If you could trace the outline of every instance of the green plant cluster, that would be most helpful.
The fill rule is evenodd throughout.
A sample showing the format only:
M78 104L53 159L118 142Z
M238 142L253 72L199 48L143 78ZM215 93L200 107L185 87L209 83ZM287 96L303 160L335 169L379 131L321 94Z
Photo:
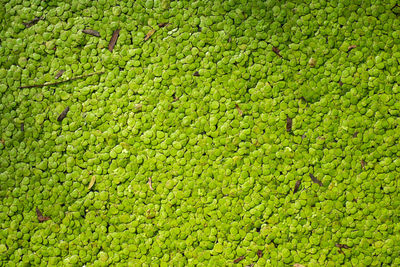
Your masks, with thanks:
M286 266L297 264L308 266L400 266L400 152L399 148L400 96L400 9L395 0L318 0L260 1L252 0L178 1L160 0L132 1L100 0L44 1L11 0L0 4L0 115L0 263L5 266L247 266ZM27 88L20 87L54 82L56 74L62 71L59 81L99 71L104 73L56 85ZM120 28L118 39L111 53L107 48L113 32ZM36 207L50 219L39 222ZM84 28L98 31L100 37L83 33ZM61 122L56 119L67 107L69 111ZM156 31L145 41L150 30Z

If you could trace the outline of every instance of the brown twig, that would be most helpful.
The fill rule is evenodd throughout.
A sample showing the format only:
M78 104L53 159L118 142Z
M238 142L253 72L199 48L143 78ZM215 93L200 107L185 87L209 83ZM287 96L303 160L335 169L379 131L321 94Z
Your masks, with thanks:
M108 50L111 52L112 52L116 44L117 40L119 36L120 29L118 29L114 31L111 39L108 46Z
M298 190L301 184L301 182L302 181L298 180L297 179L293 192L294 195Z
M235 263L235 264L240 262L241 261L246 257L244 256L240 256L240 257L234 260L233 263Z
M61 113L57 119L57 121L61 122L66 116L69 111L69 110L70 109L68 105Z
M147 41L156 31L156 29L153 29L149 31L146 35L144 39L144 41Z
M309 175L311 179L315 184L316 182L319 186L323 186L323 183L319 180L311 173Z
M280 51L277 47L273 47L272 50L275 54L281 58L282 58L281 53L280 55Z
M98 31L90 29L86 29L82 30L83 33L98 37L100 37L100 33Z

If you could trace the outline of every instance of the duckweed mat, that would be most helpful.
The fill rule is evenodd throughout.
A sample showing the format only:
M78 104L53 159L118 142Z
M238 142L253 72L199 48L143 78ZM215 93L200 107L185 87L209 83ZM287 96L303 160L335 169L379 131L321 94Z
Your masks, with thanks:
M397 1L344 0L336 1L317 0L261 1L172 1L164 0L132 1L101 0L43 1L10 0L0 3L0 226L0 261L3 266L388 266L400 266L399 180L400 176L399 124L400 98L400 7Z

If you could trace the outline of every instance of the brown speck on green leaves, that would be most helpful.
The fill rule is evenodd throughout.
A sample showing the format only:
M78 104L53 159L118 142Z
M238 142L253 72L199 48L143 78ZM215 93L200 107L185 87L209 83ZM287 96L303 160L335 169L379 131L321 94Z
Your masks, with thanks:
M150 209L146 211L146 217L147 219L151 219L155 218L156 215L154 210Z
M263 254L262 250L258 250L257 253L258 258L260 258L264 255Z
M36 211L37 217L39 221L39 222L43 222L51 219L50 217L44 216L42 214L40 210L38 209L40 208L36 208Z
M361 167L365 170L366 163L362 158L361 163Z
M28 22L24 23L23 23L26 28L29 28L36 24L42 19L44 18L42 17L35 17L34 19Z
M308 62L309 66L311 67L315 67L317 62L316 59L312 58L310 58Z
M243 112L240 108L238 104L235 104L235 106L240 116L243 116Z
M348 48L348 52L357 47L357 45L350 45Z

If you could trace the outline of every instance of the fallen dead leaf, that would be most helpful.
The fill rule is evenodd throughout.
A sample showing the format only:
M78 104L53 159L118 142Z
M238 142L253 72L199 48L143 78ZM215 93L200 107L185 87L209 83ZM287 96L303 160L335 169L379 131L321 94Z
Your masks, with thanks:
M157 25L161 28L165 27L169 25L170 25L170 23L164 22L165 23L160 23Z
M298 190L301 184L301 182L302 181L298 180L297 179L293 192L294 195Z
M108 50L111 52L112 52L116 44L117 40L119 36L120 29L118 29L114 31L111 39L108 46Z
M62 112L57 119L57 121L61 122L66 116L69 111L69 106L65 108Z
M357 45L350 45L348 48L348 52L357 47Z
M146 35L144 39L144 41L146 41L154 34L156 30L154 29L153 29L149 31Z
M51 219L50 217L44 216L43 216L41 212L37 207L36 210L37 217L39 221L39 222L43 222Z
M152 186L152 181L151 177L149 177L148 182L148 183L150 190L154 190Z
M94 176L93 175L88 186L88 190L90 190L93 186L96 180L96 177Z
M86 29L82 30L83 33L98 37L100 37L100 33L97 31L90 29Z

